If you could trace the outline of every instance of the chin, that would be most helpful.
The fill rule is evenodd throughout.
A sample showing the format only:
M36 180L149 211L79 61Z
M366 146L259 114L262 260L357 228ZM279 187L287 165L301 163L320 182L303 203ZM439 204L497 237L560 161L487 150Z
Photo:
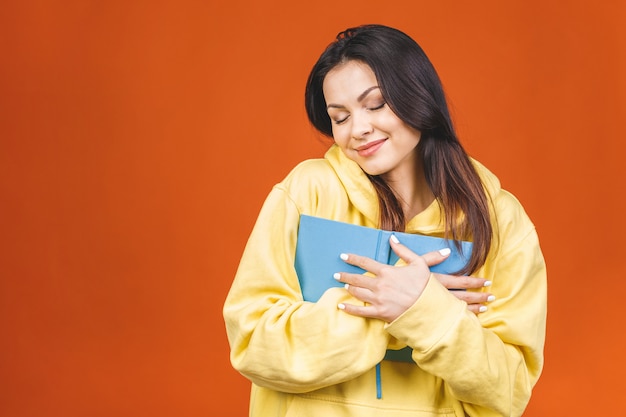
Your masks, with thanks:
M388 170L380 168L381 167L367 167L361 166L362 170L367 174L373 176L377 176L382 175L388 172Z

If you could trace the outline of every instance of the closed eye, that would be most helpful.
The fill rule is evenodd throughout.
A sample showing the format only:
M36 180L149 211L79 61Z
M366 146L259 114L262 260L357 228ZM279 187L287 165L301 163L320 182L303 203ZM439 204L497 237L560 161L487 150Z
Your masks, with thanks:
M375 107L372 107L368 108L368 110L373 111L381 109L385 106L386 102L381 102L383 103Z
M333 120L333 123L336 123L334 124L339 125L345 122L349 117L350 116L345 116L347 117L337 120Z

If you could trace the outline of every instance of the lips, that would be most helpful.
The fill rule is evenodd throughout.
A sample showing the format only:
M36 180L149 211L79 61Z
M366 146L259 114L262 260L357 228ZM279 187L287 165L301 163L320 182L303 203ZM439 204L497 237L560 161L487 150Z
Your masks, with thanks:
M356 148L357 153L361 156L365 157L373 155L384 143L387 139L385 138L386 139L382 139L369 142L363 145Z

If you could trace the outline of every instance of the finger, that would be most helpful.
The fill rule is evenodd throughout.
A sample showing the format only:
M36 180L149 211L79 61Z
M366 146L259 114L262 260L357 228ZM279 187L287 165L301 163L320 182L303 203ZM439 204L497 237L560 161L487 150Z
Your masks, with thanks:
M441 250L429 252L421 256L425 261L429 267L439 264L448 258L451 252L450 248L442 248Z
M449 292L459 299L467 303L468 310L475 314L479 314L484 312L488 310L488 308L485 304L493 301L497 298L491 294L487 293L474 292L468 291L457 291L453 290Z
M488 307L480 304L471 304L473 305L468 305L468 310L472 312L477 315L485 312L488 310Z
M364 287L360 287L356 285L348 284L346 283L344 287L348 293L357 299L365 303L372 303L373 299L373 291L369 289Z
M443 248L438 251L434 251L421 255L415 253L401 243L395 235L390 236L390 242L393 250L399 257L407 263L410 264L419 259L423 259L429 267L439 264L448 258L451 252L450 248Z
M337 308L349 314L356 316L372 318L377 318L377 312L375 308L371 306L359 306L347 303L341 303L337 305Z
M479 289L484 287L488 287L491 285L491 281L481 278L474 277L468 276L457 276L444 274L434 273L433 274L441 284L445 287L449 289Z
M333 276L334 279L345 284L345 288L353 287L364 288L370 290L372 290L375 283L373 278L362 274L358 274L342 272L340 273L335 273Z
M387 266L368 257L352 254L347 254L343 253L339 256L343 261L349 264L359 267L364 270L372 273L377 276L382 267Z
M492 294L486 293L469 291L457 290L451 290L450 293L460 300L464 301L468 304L476 304L487 303L491 302L495 300L495 298Z
M417 261L421 262L421 257L417 254L401 243L396 236L392 234L390 237L389 241L393 251L398 255L398 257L408 264L411 264Z

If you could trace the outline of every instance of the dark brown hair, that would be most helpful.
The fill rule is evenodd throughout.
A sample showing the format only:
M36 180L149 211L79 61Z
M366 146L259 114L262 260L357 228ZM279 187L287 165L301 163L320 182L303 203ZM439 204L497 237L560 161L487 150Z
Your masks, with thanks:
M338 34L336 40L327 47L310 72L305 90L305 106L310 121L316 129L327 136L332 137L332 126L322 89L324 80L329 71L339 64L352 60L363 62L371 68L375 75L384 98L394 113L404 122L421 132L421 139L416 149L423 162L425 178L444 213L445 237L456 240L473 239L473 250L468 264L460 273L472 273L484 264L492 242L493 235L487 196L480 178L467 154L457 138L449 112L442 84L432 64L422 49L411 37L396 29L380 25L364 25L348 29ZM380 227L388 230L405 231L406 220L396 195L381 177L368 175L377 193L380 206Z

